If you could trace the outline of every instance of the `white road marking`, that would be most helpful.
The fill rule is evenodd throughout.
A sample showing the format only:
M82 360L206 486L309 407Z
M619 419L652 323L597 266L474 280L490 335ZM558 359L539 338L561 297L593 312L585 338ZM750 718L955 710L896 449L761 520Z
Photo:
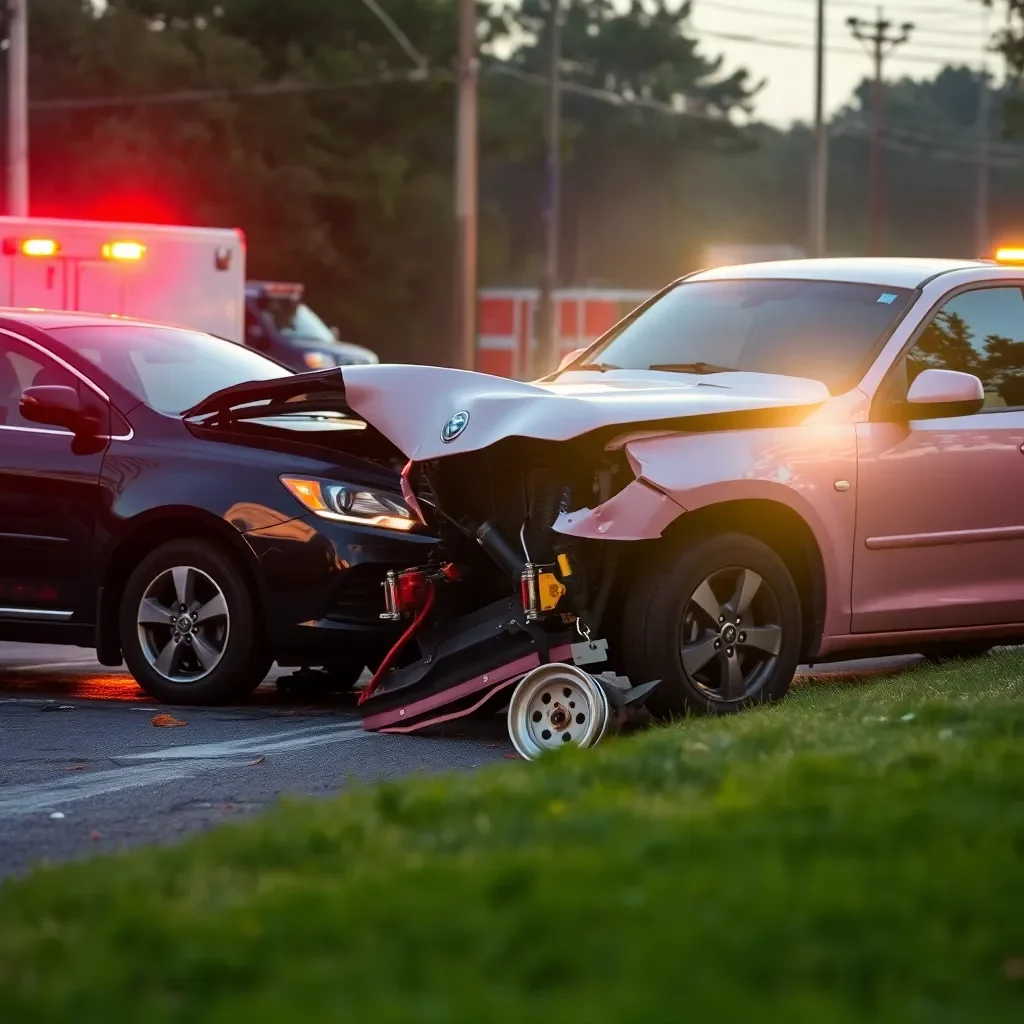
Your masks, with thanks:
M53 810L58 807L99 796L191 778L206 771L245 767L258 755L344 742L370 735L362 730L360 723L349 723L339 726L322 726L219 743L187 745L112 758L117 762L130 762L120 767L86 773L62 780L25 784L0 789L0 820Z
M117 763L123 763L204 759L217 759L241 754L249 755L274 753L330 743L346 737L350 733L364 734L360 722L349 722L341 724L314 726L255 737L246 737L236 740L190 745L180 745L129 755L115 755L111 758Z

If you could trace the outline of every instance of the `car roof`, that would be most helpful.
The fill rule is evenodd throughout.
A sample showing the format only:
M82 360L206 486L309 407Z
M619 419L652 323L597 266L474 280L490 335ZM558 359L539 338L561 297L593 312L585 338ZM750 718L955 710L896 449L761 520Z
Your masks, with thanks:
M845 258L803 259L785 260L720 267L699 272L687 278L688 281L703 280L778 279L833 281L915 289L937 275L953 271L982 267L989 261L919 258L852 257Z
M112 314L108 315L74 311L56 311L28 308L10 308L0 307L0 319L24 323L43 330L57 329L61 327L134 325L166 327L170 329L181 330L187 329L156 322Z

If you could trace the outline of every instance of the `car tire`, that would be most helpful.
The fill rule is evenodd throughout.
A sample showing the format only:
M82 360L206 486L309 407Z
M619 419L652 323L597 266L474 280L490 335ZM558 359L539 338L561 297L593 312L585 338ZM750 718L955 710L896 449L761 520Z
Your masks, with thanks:
M253 691L266 676L273 661L263 647L257 607L248 583L233 559L217 545L203 540L183 539L164 544L142 560L129 577L121 601L119 624L122 651L127 666L143 690L161 702L176 704L216 704L239 698Z
M953 643L921 652L925 660L930 664L941 665L954 661L975 659L987 655L992 649L993 645L985 641Z
M733 712L754 704L779 700L786 694L799 662L802 642L802 614L799 594L789 571L778 555L762 542L747 535L731 533L703 537L649 568L633 588L624 618L623 651L626 670L635 685L655 680L661 681L645 703L655 717L668 718L689 714L718 715Z

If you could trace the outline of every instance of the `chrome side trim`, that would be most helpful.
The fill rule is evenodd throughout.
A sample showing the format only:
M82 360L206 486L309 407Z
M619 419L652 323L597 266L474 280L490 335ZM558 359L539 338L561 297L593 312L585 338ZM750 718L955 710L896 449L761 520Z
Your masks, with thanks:
M0 607L0 619L6 618L24 620L67 621L74 615L73 611L67 610L57 610L30 608L16 608Z
M33 340L23 336L8 328L0 332L9 336L31 347L62 367L86 385L105 401L110 404L110 398L99 386L86 376L61 358Z
M1024 539L1024 526L1009 526L981 529L873 537L865 538L865 547L870 550L885 550L979 543L999 541Z
M28 433L43 434L70 437L75 437L72 432L64 430L8 425L0 425L0 430Z

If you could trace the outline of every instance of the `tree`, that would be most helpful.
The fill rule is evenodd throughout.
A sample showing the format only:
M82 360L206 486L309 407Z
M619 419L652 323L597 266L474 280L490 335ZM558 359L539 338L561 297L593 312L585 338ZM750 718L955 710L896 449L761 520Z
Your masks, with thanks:
M651 287L675 275L694 255L689 226L699 204L686 187L698 153L743 151L744 139L727 116L750 108L756 91L744 70L723 73L721 59L706 58L689 24L690 3L633 0L626 9L610 0L567 0L562 38L563 73L570 86L563 99L565 138L562 240L562 280ZM494 187L515 198L513 261L525 279L536 282L535 258L541 249L542 166L539 156L506 169ZM547 4L541 0L521 0L498 10L508 37L523 39L508 60L522 74L544 75L548 63ZM620 106L570 90L581 86L619 98Z

